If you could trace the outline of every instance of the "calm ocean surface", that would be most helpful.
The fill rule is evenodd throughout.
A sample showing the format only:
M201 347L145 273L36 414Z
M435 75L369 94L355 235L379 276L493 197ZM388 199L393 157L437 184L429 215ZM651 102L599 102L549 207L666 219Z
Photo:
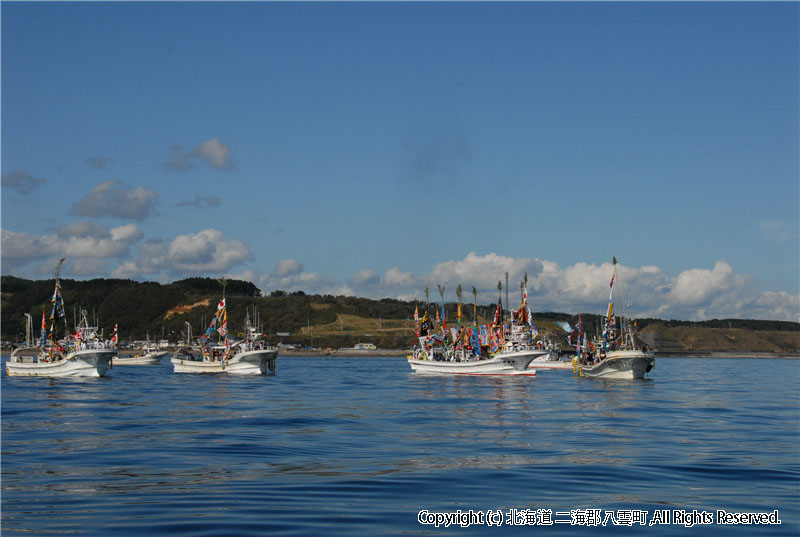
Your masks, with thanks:
M117 366L106 379L71 380L2 377L2 535L301 535L374 536L408 534L443 535L627 534L656 535L799 535L800 524L800 360L659 358L650 381L604 381L574 378L571 371L541 371L535 378L439 377L413 375L404 358L327 358L279 357L276 377L245 378L173 374L167 358L161 366ZM779 511L780 525L720 525L649 524L657 512L714 513L719 509L735 513ZM418 512L469 512L503 516L502 527L490 527L484 519L468 527L421 524ZM523 525L525 510L539 510L542 518L529 517L526 522L552 521L553 525ZM646 524L621 525L632 514Z

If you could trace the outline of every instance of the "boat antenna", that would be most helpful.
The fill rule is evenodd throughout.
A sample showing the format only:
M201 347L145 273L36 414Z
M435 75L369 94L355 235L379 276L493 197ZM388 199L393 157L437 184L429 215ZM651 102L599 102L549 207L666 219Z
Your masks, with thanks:
M478 324L477 319L477 291L475 286L472 286L473 302L473 326L477 327Z
M56 266L55 273L55 279L58 280L60 279L60 274L62 266L66 258L61 258L58 262Z
M226 283L226 278L223 276L217 280L221 285L223 289L222 296L225 297L226 289L227 281Z
M443 323L441 328L446 326L446 322L444 304L444 298L445 286L438 284L437 283L437 287L441 298L442 310L442 323Z
M509 282L508 284L509 278L509 273L505 271L505 275L506 285L505 284L506 292L506 307L510 308L509 297Z

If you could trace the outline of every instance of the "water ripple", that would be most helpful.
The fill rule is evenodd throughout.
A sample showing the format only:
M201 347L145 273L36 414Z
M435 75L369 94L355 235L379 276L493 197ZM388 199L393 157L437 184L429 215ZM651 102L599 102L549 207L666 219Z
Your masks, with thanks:
M770 511L780 508L781 527L721 526L681 529L711 535L797 535L800 473L800 409L798 403L800 362L792 360L700 360L660 359L656 377L648 382L611 382L575 378L567 371L542 372L535 378L517 379L436 377L412 375L403 359L280 358L277 377L249 378L172 374L170 367L116 367L112 377L90 381L2 378L2 531L5 536L26 533L96 535L374 535L454 533L418 524L416 514L421 508L433 511L541 508L566 511L579 508ZM503 528L502 534L555 534L560 528ZM646 535L671 535L678 527L625 528ZM595 534L600 528L569 527L570 533ZM487 527L471 527L457 532L484 535Z

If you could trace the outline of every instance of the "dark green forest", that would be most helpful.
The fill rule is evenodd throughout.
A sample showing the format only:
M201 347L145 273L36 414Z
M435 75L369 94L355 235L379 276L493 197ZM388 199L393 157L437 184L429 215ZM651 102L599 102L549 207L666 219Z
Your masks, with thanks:
M195 338L200 335L216 311L216 304L223 294L223 282L210 278L189 278L167 284L120 279L60 280L69 327L73 327L81 309L109 335L118 324L121 340L168 339L173 342L185 338L187 321ZM426 308L425 302L389 299L375 300L350 296L308 295L300 291L294 292L274 291L266 296L251 282L226 279L224 288L232 334L242 329L246 315L258 316L259 324L270 341L277 342L282 338L277 333L291 333L282 341L317 346L349 346L361 341L370 341L383 348L402 348L412 345L408 334L401 331L370 334L371 338L365 338L364 332L349 334L345 331L336 336L314 337L302 333L305 327L335 323L338 315L351 315L366 319L409 321L418 306L421 316ZM37 338L43 310L49 319L54 280L30 280L3 275L0 279L2 339L14 343L25 339L25 312L33 315L33 338ZM654 324L676 327L740 328L757 331L799 331L800 322L729 319L698 322L652 319L637 319L638 329ZM539 311L533 315L537 321L565 321L575 326L579 315ZM598 329L602 317L592 314L582 314L583 329L591 335ZM496 304L478 306L479 321L484 322L493 318ZM446 309L448 319L455 319L457 305L448 302ZM472 304L464 304L464 315L469 323L473 313ZM439 306L430 304L431 313Z

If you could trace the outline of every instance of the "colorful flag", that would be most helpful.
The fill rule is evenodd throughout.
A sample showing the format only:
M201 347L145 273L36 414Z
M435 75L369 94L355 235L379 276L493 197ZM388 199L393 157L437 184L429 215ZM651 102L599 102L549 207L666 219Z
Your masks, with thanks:
M42 314L41 331L41 337L42 341L40 347L44 347L46 339L47 339L47 330L45 317L45 313L44 309Z
M429 312L426 310L421 321L420 335L428 335L430 329L430 325Z
M415 306L414 319L415 333L416 337L420 337L420 320L418 312L418 307Z
M63 299L60 288L60 281L57 280L56 282L54 294L51 300L53 307L50 318L51 322L55 323L60 317L65 319L65 315Z
M113 336L111 340L111 342L112 346L116 346L118 342L118 326L119 325L115 324Z

